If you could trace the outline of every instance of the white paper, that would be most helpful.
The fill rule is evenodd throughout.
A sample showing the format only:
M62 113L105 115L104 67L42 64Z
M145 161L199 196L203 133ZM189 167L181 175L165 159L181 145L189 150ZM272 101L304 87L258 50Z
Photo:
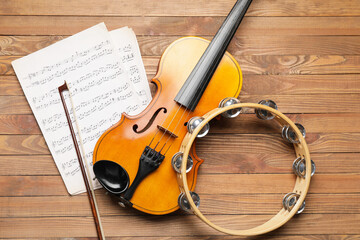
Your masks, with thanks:
M58 91L58 87L67 81L72 97L72 104L69 100L69 95L65 94L68 107L72 106L76 116L77 123L73 122L75 117L71 114L73 125L79 126L81 138L77 134L77 140L81 139L83 145L82 154L88 164L92 165L92 152L97 140L105 130L120 119L121 113L125 111L130 114L138 114L141 110L141 102L129 79L127 72L121 62L119 53L114 47L111 37L104 24L104 22L27 56L11 62L18 78L56 164L70 194L76 194L86 191L68 126ZM93 182L95 188L99 187L99 183Z
M132 85L141 99L142 111L149 104L152 98L144 66L142 61L141 56L140 50L137 41L136 36L132 29L127 27L122 27L124 28L117 29L110 32L113 41L121 56L121 60L123 65L127 72Z

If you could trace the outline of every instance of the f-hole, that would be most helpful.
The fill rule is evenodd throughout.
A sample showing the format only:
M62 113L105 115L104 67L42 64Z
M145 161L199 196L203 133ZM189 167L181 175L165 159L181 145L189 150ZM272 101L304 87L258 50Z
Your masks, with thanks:
M137 124L133 125L133 130L134 132L140 134L138 133L142 133L146 131L152 124L157 116L160 112L162 109L165 114L167 111L167 109L163 107L156 110L156 111L151 118L147 124L142 130L138 131L138 127L139 127Z

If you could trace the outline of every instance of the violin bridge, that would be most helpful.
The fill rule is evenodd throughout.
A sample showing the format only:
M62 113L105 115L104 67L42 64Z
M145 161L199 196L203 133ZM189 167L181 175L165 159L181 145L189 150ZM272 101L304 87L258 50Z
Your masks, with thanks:
M178 136L174 133L167 129L159 125L157 125L157 128L162 131L165 132L165 133L170 135L171 137L178 138Z

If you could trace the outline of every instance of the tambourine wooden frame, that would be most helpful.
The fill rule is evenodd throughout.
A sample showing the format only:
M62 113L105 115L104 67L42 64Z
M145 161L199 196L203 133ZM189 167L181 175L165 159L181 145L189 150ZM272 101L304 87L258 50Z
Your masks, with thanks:
M177 175L179 187L181 192L185 193L187 199L194 214L198 217L205 223L216 230L230 235L247 236L251 236L263 234L274 230L282 226L296 214L304 201L309 188L311 176L311 163L310 154L306 142L301 133L294 123L286 116L277 110L264 105L252 103L238 103L227 107L217 108L210 111L203 116L204 119L198 127L191 133L187 133L181 145L180 150L183 154L183 159L187 159L192 145L199 131L211 120L222 113L233 109L240 108L244 109L245 108L260 109L268 111L274 115L274 119L282 126L290 126L295 132L300 143L293 143L297 157L301 157L305 158L306 170L306 177L304 178L297 176L296 179L294 188L292 192L300 195L294 207L289 211L283 207L276 215L266 222L254 228L243 230L234 230L225 228L218 226L207 219L196 206L190 194L187 181L186 172L186 161L182 161L181 170Z

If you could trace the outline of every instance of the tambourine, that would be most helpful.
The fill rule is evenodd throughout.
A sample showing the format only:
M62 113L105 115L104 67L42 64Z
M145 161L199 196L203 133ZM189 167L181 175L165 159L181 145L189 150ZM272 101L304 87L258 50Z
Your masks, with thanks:
M294 123L286 116L277 110L276 104L270 100L261 100L258 104L252 103L240 103L238 99L234 98L226 98L220 102L219 108L214 109L203 116L190 119L187 126L188 132L183 141L179 153L174 155L172 163L177 175L179 187L181 192L178 199L178 202L181 209L188 212L192 212L205 223L216 230L230 235L249 236L264 234L280 227L290 220L294 215L302 212L305 207L305 198L309 188L311 176L315 173L315 163L311 160L308 147L305 140L305 128L300 124ZM204 137L209 130L209 121L220 115L229 118L233 118L239 115L244 108L255 109L255 113L258 118L265 120L273 119L279 123L282 128L281 132L284 139L293 144L296 154L296 158L293 163L293 170L297 177L293 191L285 195L282 202L283 207L278 213L269 220L261 225L250 229L242 230L234 230L221 227L208 220L201 212L198 208L200 201L199 195L189 190L187 180L186 173L192 168L192 160L189 156L189 152L196 137ZM182 159L187 159L187 161L182 161Z

